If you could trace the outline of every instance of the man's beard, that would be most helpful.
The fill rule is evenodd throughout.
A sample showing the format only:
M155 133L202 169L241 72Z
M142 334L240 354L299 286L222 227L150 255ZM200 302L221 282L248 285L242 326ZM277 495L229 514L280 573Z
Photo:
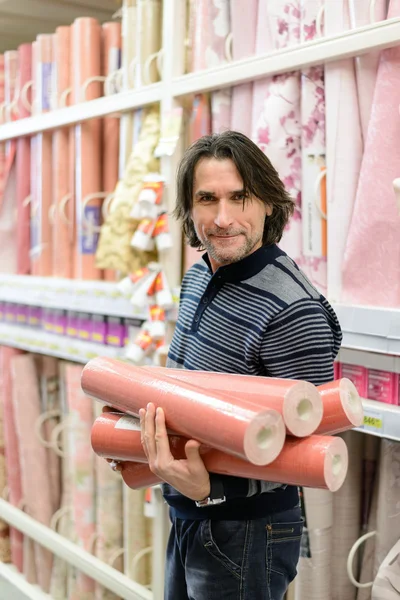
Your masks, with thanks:
M210 257L218 263L222 265L228 264L240 261L252 252L254 248L262 239L262 235L251 238L244 236L244 242L240 247L232 248L227 247L226 249L216 247L212 241L212 237L210 238L201 239L202 244Z

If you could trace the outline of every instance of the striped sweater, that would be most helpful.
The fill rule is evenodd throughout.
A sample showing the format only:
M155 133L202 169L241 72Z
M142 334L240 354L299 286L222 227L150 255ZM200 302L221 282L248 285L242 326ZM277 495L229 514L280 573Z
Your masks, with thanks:
M288 256L274 244L260 249L238 262L219 268L213 275L207 254L186 273L182 283L179 315L168 357L167 367L195 370L215 371L306 380L317 385L333 380L333 361L340 347L342 336L340 326L333 309ZM234 519L255 518L292 507L298 503L297 488L266 482L221 476L227 501L223 505L200 508L168 485L164 484L164 495L174 517L197 519L211 518L220 519Z

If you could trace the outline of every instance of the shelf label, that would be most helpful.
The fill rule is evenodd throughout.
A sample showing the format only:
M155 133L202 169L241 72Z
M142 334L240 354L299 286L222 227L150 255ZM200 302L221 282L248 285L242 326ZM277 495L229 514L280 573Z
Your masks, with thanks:
M377 432L382 433L383 431L383 417L381 412L370 409L366 409L364 415L364 421L363 425L366 430L373 432Z

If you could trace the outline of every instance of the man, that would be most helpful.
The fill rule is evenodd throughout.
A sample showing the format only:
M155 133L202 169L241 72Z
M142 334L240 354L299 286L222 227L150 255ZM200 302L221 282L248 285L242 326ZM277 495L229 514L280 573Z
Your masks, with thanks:
M178 172L176 216L182 220L184 232L191 246L207 250L200 261L187 272L182 283L179 315L168 358L168 367L227 372L307 380L317 385L333 380L333 361L341 344L341 330L334 311L286 254L277 247L294 206L270 161L252 141L240 133L229 131L222 134L202 137L186 151ZM291 580L295 577L302 531L302 521L297 487L209 474L201 458L198 441L190 440L186 447L187 460L175 460L170 452L163 411L150 404L141 413L142 441L151 468L164 482L164 497L170 508L172 527L167 551L165 600L282 600Z

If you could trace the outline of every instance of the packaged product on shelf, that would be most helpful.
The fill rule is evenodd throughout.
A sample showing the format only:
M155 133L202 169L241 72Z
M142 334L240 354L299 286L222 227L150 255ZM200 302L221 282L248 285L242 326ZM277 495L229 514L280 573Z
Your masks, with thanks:
M125 338L124 331L124 326L123 319L119 317L109 316L107 319L107 345L118 347L123 347Z
M73 338L78 336L78 328L79 324L78 313L74 311L67 311L67 321L66 332L68 336Z
M28 309L28 324L32 327L40 327L42 322L42 307L33 306L29 306Z
M13 323L15 320L15 311L14 306L12 303L6 302L5 305L5 319L7 323Z
M67 315L65 310L61 309L58 309L54 311L54 333L60 335L64 335L66 334L67 324Z
M105 344L107 343L107 319L104 315L92 314L92 327L91 340L96 343Z
M136 338L140 331L143 322L139 319L126 318L124 321L124 329L125 327L124 336L124 346L126 346L132 341Z
M4 302L0 302L0 321L3 321L5 318L5 304Z
M81 312L78 315L78 338L82 340L87 341L91 339L92 325L91 315L89 313Z
M24 325L27 323L27 317L28 307L25 305L21 304L17 304L16 307L16 320L17 324Z
M343 363L340 363L339 371L340 377L349 379L353 382L357 389L361 397L366 398L368 397L367 369L362 366Z
M158 252L162 252L169 249L173 248L173 242L169 227L168 214L165 212L158 217L152 235L155 241L157 250Z
M385 403L399 405L399 374L390 372L368 369L368 374L367 376L368 380L367 395L368 399L383 402Z

